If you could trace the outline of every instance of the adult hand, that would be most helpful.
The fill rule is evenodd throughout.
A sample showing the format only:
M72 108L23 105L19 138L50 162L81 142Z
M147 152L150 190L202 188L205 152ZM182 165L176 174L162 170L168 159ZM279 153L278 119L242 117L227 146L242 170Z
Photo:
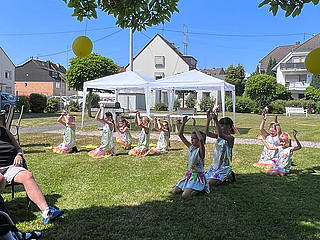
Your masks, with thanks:
M14 166L22 166L23 159L21 155L19 154L17 154L14 160Z

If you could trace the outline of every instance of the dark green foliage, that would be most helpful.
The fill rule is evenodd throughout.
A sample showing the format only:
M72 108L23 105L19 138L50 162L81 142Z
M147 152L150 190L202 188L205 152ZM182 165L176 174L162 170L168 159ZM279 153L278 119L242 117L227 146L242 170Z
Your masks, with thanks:
M205 97L204 99L203 97L200 103L200 109L203 111L208 111L208 110L213 108L215 104L215 99L213 99L209 97Z
M20 111L22 107L23 104L24 106L24 112L29 112L30 108L30 101L28 97L24 96L20 96L16 102L16 107L18 111Z
M266 106L269 105L276 93L276 85L277 83L275 78L271 76L267 75L263 74L265 75L257 75L249 78L246 82L245 95L247 96L256 102L258 108L261 108Z
M226 71L226 77L225 77L227 82L232 84L235 85L236 91L236 96L242 96L244 92L245 86L245 72L244 67L240 64L239 63L237 67L235 67L232 65L229 66Z
M319 89L320 87L320 74L313 74L312 78L311 87L312 85L315 89Z
M72 16L76 16L79 21L81 21L85 18L97 18L97 9L109 15L113 15L117 19L116 24L121 28L131 28L138 31L146 30L146 27L160 24L164 24L167 20L169 22L171 17L174 12L180 12L177 8L178 0L152 0L154 1L146 0L135 1L129 0L98 1L94 0L63 0L69 8L73 8L74 12L73 12Z
M29 98L30 100L30 108L33 113L43 113L45 108L46 108L47 98L45 95L36 93L32 93Z
M255 72L254 72L249 76L251 77L257 75L261 74L260 73L259 69L259 65L257 65L256 68Z
M162 102L159 102L155 104L155 110L158 111L167 111L168 109L168 105Z
M53 113L58 112L59 108L59 100L55 98L51 98L47 100L47 102L45 110L48 113Z
M306 90L305 94L305 98L308 100L312 100L317 102L320 101L320 89L317 89L312 86L310 88L309 86Z
M278 100L273 102L273 104L278 104L284 107L303 107L304 109L308 109L309 112L311 108L318 110L317 104L318 103L312 100L300 99L295 99L293 100L287 100L289 101L283 100Z
M249 98L247 97L240 96L236 96L236 105L235 103L236 112L241 113L250 113L254 111L255 107L255 102ZM227 99L226 97L226 105L227 111L232 111L232 98L228 97Z
M274 114L281 114L285 112L285 107L279 103L275 102L273 102L269 107L269 112L273 113Z
M291 100L292 98L292 92L290 90L286 89L286 87L281 84L277 83L276 85L276 89L275 94L272 99L273 100Z
M68 86L76 90L81 91L83 90L83 84L84 82L96 79L117 73L119 72L117 65L109 58L103 57L96 53L93 53L83 58L76 57L71 59L69 68L66 73L67 80Z
M196 104L196 99L194 95L193 94L189 94L187 98L186 99L186 106L189 108L194 108Z
M176 111L178 107L179 109L181 106L181 102L177 97L174 101L174 108Z
M79 105L76 101L70 100L69 104L68 109L70 112L79 112L80 110Z
M273 68L277 63L275 59L271 59L270 57L266 71L266 74L274 77L276 76L276 73L272 71Z
M93 108L99 108L99 106L100 96L98 94L94 93L92 93L92 97L91 106ZM86 99L86 108L88 108L88 104L89 94L87 94Z

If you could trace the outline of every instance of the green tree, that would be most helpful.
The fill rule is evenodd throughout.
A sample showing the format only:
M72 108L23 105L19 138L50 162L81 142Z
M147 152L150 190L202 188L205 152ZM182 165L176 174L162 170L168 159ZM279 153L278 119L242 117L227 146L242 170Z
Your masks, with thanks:
M175 12L180 12L177 8L178 0L114 0L110 1L102 0L63 0L69 8L73 8L74 12L73 12L72 16L76 16L79 21L81 21L85 18L97 18L97 9L101 10L109 15L113 15L117 20L116 23L119 27L124 28L131 28L138 31L145 30L147 26L157 25L166 21L170 21L171 16Z
M282 84L276 83L276 85L275 90L276 88L275 94L272 99L273 101L276 100L291 100L292 98L292 92L289 90L284 86Z
M242 96L245 88L245 72L244 67L240 64L239 63L237 67L235 67L232 65L229 66L226 71L226 77L225 77L227 82L232 84L235 85L236 91L236 95L238 96Z
M75 90L82 91L83 89L83 82L88 81L103 77L114 74L119 72L117 65L110 59L102 56L96 53L93 53L83 58L76 57L71 59L69 68L66 73L68 87L74 88Z
M251 73L250 77L257 75L261 74L260 73L259 69L259 65L257 65L255 72Z
M305 98L308 100L312 100L316 102L320 101L320 89L316 89L312 86L308 87L307 88L305 94Z
M278 10L279 7L286 12L285 16L287 17L291 15L293 17L294 17L300 14L302 9L305 4L313 3L313 5L318 5L319 1L320 0L289 0L291 1L285 0L263 0L259 5L259 7L261 7L265 5L270 5L269 11L273 13L274 17L277 14Z
M185 105L185 95L189 93L195 93L195 91L193 90L179 90L175 91L176 95L177 93L179 97L182 97L182 106L184 109Z
M249 78L246 82L245 91L245 95L249 97L256 102L259 108L261 108L268 105L272 100L272 99L276 92L276 85L277 83L275 78L271 76L267 75L263 74L265 75L257 75Z
M270 57L266 71L266 74L274 77L277 75L272 71L273 68L277 63L275 59L271 59Z
M312 78L311 87L312 85L315 89L319 89L320 87L320 74L313 74Z

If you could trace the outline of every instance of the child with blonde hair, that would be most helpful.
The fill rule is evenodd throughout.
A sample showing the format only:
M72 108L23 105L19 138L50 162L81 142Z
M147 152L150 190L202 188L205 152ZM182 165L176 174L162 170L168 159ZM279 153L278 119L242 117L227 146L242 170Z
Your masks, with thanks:
M154 129L160 132L156 147L151 148L150 151L154 153L161 153L168 152L169 147L170 143L169 142L170 134L170 130L168 121L164 121L161 125L160 123L160 119L155 117L154 120Z
M119 125L120 126L116 125L116 129L120 134L116 139L116 141L126 149L130 149L132 144L132 138L131 134L129 130L130 124L128 120L129 119L123 118L119 123Z
M77 149L75 141L75 133L76 127L75 118L73 115L67 114L67 112L63 110L59 118L58 117L58 122L64 125L65 127L63 142L58 145L58 146L52 149L56 153L66 153L77 152Z
M140 112L137 112L135 118L135 122L137 126L141 128L141 132L139 137L139 141L137 147L135 147L129 151L128 155L133 156L143 156L147 155L149 151L150 135L150 129L149 124L150 126L150 121L148 117L143 117L141 121L140 114Z

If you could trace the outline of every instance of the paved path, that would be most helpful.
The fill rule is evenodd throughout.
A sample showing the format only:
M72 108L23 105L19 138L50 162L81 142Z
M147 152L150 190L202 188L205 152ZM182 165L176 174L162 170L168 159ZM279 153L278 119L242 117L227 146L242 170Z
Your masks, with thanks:
M25 128L20 130L20 133L26 133L39 132L46 133L63 134L64 132L64 126L60 124L59 125L45 126L43 126L35 128ZM250 139L236 138L235 143L236 144L244 144L259 145L263 145L263 143L259 140L254 139ZM97 136L101 136L101 131L91 131L89 132L80 130L80 128L78 128L76 132L77 135ZM320 142L300 141L301 145L304 147L316 148L320 148ZM97 125L97 124L96 120L91 122L87 122L86 121L85 126L93 125ZM150 139L155 139L159 138L157 133L152 133L150 137L152 138ZM178 136L176 135L171 135L170 140L180 140ZM211 138L207 138L207 142L211 143L215 143L216 139ZM133 132L132 137L137 139L139 138L139 134L138 133L134 133ZM118 136L118 133L115 133L114 136ZM186 139L190 139L189 135Z

